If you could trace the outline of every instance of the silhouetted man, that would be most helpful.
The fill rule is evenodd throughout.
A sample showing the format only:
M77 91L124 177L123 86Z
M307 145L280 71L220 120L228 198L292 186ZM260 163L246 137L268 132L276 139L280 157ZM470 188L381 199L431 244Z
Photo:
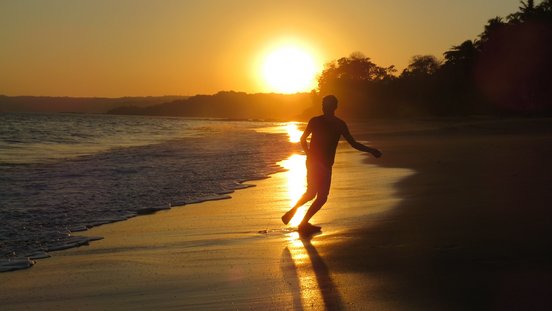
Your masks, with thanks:
M312 233L320 230L320 227L310 224L309 221L315 213L317 213L327 200L331 182L332 168L339 139L342 135L354 149L371 153L374 157L379 158L382 154L379 150L364 145L358 142L352 137L346 124L344 121L335 116L338 101L336 97L332 95L328 95L323 98L322 105L323 115L312 118L309 122L301 138L301 145L307 156L307 187L306 191L291 210L285 213L281 218L284 224L288 224L291 219L294 215L299 207L316 197L316 199L309 208L298 228L300 233ZM307 142L307 138L312 134L310 145Z

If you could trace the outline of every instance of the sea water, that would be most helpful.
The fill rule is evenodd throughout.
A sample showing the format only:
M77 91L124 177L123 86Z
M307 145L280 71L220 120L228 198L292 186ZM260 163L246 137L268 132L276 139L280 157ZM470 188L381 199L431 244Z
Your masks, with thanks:
M99 225L122 220L174 206L227 197L235 189L245 187L243 181L263 178L280 169L274 164L298 149L297 145L289 143L286 135L257 130L276 124L260 122L211 120L159 117L69 114L0 114L0 272L31 266L33 258L48 257L48 252L86 244L96 238L78 236L78 232Z

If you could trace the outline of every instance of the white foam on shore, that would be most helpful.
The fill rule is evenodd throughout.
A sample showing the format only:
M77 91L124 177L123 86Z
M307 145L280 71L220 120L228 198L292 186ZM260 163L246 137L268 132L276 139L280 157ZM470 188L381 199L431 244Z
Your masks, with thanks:
M32 260L28 258L14 258L16 259L11 259L7 260L3 259L0 259L0 272L6 272L20 270L29 268L35 264L35 261Z

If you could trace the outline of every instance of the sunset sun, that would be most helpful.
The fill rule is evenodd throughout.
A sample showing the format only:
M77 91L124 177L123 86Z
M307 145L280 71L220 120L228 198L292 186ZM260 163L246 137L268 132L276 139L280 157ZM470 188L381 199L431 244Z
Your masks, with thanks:
M293 93L309 91L316 87L316 76L320 67L317 63L313 55L306 51L298 47L290 46L284 46L270 51L266 56L262 64L261 73L263 81L271 91L279 93Z

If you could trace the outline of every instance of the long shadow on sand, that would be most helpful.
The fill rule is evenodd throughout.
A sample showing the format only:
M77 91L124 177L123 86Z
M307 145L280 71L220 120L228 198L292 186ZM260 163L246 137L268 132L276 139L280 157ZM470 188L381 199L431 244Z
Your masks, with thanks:
M343 310L343 303L338 290L330 275L330 272L326 264L316 249L312 244L309 238L301 238L302 246L292 246L291 252L289 247L285 247L281 256L281 267L284 278L289 286L293 299L293 310L304 310L304 305L313 306L320 305L317 299L320 295L325 310ZM316 279L316 283L312 282L312 273ZM306 260L307 255L310 261L310 265Z

